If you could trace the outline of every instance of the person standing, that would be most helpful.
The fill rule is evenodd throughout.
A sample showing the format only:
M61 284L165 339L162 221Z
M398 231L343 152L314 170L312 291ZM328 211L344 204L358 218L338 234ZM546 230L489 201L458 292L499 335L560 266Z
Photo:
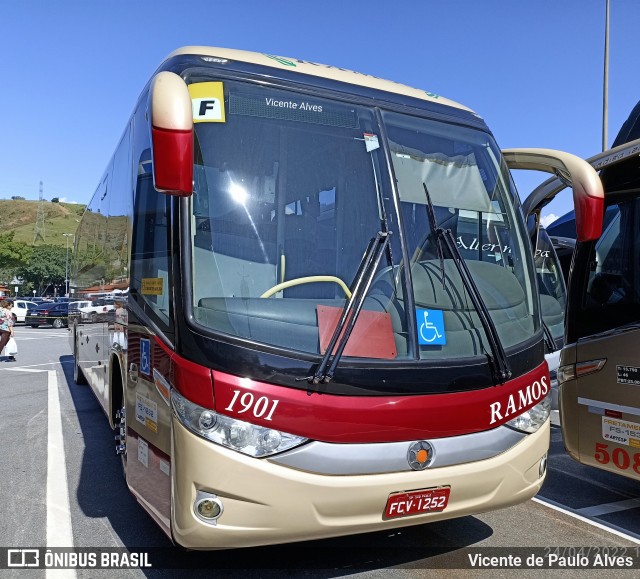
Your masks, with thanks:
M0 300L0 352L2 351L13 336L14 331L13 327L14 323L13 315L11 310L12 306L12 302L9 300L5 298ZM9 361L15 361L15 357L11 354L8 358Z

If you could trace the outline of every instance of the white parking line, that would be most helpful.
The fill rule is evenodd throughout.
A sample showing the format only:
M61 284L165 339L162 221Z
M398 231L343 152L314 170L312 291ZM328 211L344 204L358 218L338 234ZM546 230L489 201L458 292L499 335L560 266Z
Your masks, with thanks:
M67 360L63 361L54 361L45 363L25 365L19 366L13 366L1 367L0 370L11 371L33 371L42 372L47 370L28 370L31 368L35 368L43 366L59 365L66 364L72 364L74 360Z
M616 512L632 509L640 507L640 499L631 499L609 503L578 509L574 512L587 517L595 517Z
M636 536L628 534L618 527L611 525L606 525L598 522L579 514L574 510L568 509L549 499L543 499L535 497L531 500L547 507L563 513L597 528L603 530L634 543L640 545L640 539Z
M37 340L58 338L62 335L58 334L58 335L55 334L41 334L43 335L33 337L33 336L28 337L26 336L18 336L18 340L21 342L28 341L32 341Z
M46 541L47 547L73 547L73 539L68 490L65 453L57 378L55 370L48 370L48 436L47 459L47 487L46 502L47 508ZM46 578L60 577L71 579L76 577L75 569L46 569Z

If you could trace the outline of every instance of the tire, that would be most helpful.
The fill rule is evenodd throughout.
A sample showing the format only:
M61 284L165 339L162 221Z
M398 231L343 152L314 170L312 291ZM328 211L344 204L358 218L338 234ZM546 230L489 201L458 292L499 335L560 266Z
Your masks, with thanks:
M126 442L126 422L125 407L123 406L117 416L118 421L115 430L116 434L115 438L118 443L116 446L116 452L120 455L122 470L122 474L126 482L126 467L127 463ZM118 446L123 449L119 451Z
M64 322L61 318L57 318L53 320L52 325L54 328L59 329L64 327Z
M110 380L112 393L111 408L113 415L113 421L115 426L116 454L120 455L123 476L126 482L127 453L126 448L127 437L126 414L126 409L124 401L124 392L122 382L121 368L119 363L114 363L115 358L112 357L110 364L112 372Z
M73 366L74 370L74 381L76 385L88 385L88 382L77 362L77 357L74 356Z

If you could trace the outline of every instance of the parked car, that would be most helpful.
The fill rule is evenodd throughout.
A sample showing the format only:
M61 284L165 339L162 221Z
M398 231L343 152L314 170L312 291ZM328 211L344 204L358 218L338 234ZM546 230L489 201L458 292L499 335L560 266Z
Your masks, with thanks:
M92 322L104 321L108 318L109 312L115 311L115 304L112 299L100 298L91 302L90 306L79 307L77 308L82 320Z
M68 326L69 305L66 303L46 303L39 305L34 308L29 308L25 318L25 324L35 328L41 325L49 324L56 328L60 328Z
M19 299L13 300L13 305L11 309L14 318L14 322L23 323L25 322L25 317L28 309L33 309L38 306L35 302Z
M90 307L92 303L92 300L75 300L69 302L69 325L80 323L84 320L82 314L81 309Z

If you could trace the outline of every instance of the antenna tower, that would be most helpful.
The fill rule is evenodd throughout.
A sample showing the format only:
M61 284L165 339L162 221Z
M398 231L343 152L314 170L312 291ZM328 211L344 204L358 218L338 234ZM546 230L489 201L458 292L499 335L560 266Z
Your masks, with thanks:
M39 186L39 198L36 221L34 232L34 239L33 243L35 244L38 239L41 239L45 243L45 203L43 197L43 183L44 182L40 181Z

